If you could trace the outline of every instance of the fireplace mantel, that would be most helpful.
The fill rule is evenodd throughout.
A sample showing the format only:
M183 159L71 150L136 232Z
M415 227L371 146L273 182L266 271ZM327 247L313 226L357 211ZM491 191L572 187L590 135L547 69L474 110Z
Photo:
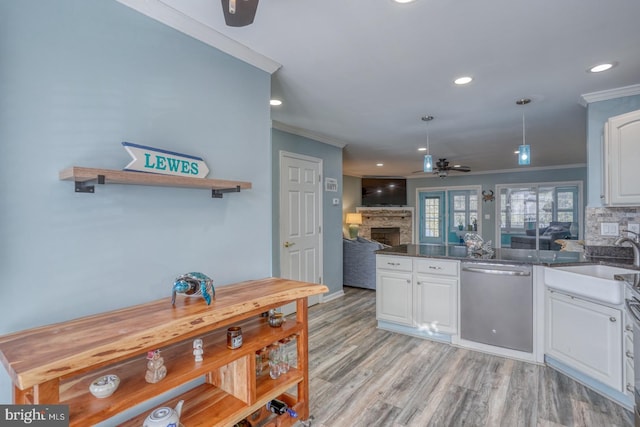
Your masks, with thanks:
M359 207L355 210L363 215L363 223L360 227L360 236L371 239L371 228L400 228L400 244L409 244L413 243L413 227L414 207Z

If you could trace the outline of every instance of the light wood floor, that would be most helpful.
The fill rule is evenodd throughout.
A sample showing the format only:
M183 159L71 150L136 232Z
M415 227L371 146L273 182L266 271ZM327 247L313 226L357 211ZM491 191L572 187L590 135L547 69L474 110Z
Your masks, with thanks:
M549 368L480 353L377 329L375 317L375 291L345 287L345 297L309 308L310 411L313 427L396 426L585 426L632 426L632 413Z

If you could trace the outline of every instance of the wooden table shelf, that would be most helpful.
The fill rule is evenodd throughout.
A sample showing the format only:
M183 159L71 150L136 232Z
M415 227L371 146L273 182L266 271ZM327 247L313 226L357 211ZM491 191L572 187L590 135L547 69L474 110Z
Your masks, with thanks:
M70 426L92 425L108 419L179 386L203 377L205 383L169 400L167 407L181 399L185 400L182 423L186 427L205 425L209 426L234 424L297 385L296 397L292 404L298 408L302 419L308 418L308 354L307 297L328 291L325 286L282 279L269 278L216 288L216 297L209 306L195 298L179 298L173 307L168 298L132 307L20 332L0 337L0 359L12 378L14 385L14 404L68 404L70 409ZM266 375L256 375L255 353L261 349L291 336L296 336L297 367L275 380ZM145 383L146 351L160 349L167 368L167 377L155 384ZM106 374L117 374L121 381L119 387L111 397L97 399L89 393L88 386L95 379ZM297 310L295 321L288 320L279 328L270 327L260 313L295 301ZM230 326L241 326L243 335L243 346L232 350L226 347L226 328ZM203 362L195 362L192 352L193 338L202 338L204 343ZM127 425L141 425L148 411L133 418ZM282 422L283 426L291 425L294 420Z
M75 191L91 193L95 192L95 186L88 183L107 184L124 184L171 187L210 189L214 198L221 198L223 193L252 189L251 182L200 178L149 173L92 168L74 166L63 170L59 174L59 180L75 181Z

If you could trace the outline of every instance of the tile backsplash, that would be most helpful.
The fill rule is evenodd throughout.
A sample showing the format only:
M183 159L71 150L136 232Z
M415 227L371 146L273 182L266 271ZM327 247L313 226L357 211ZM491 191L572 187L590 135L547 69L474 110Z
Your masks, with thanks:
M621 230L626 228L628 223L640 223L640 207L609 208L601 207L587 207L585 211L585 221L586 225L585 232L585 244L588 246L612 246L618 236L602 236L600 233L602 223L618 223L618 235L621 235Z
M585 245L587 248L587 252L595 256L599 256L619 258L629 258L633 259L633 250L626 244L620 247L614 246L614 242L620 235L627 234L620 231L626 228L629 223L640 223L640 207L609 208L605 207L587 207L585 210ZM618 236L605 236L601 235L601 223L614 223L618 224Z

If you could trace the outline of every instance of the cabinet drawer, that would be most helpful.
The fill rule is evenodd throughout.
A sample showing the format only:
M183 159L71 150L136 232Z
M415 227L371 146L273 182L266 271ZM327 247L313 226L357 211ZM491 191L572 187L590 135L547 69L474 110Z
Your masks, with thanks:
M451 261L435 259L420 259L416 261L416 272L426 274L432 274L458 277L458 267L459 263L456 261Z
M411 272L413 264L412 262L412 258L408 257L398 257L384 256L378 255L376 260L376 264L377 268L381 269L399 271L404 271Z

